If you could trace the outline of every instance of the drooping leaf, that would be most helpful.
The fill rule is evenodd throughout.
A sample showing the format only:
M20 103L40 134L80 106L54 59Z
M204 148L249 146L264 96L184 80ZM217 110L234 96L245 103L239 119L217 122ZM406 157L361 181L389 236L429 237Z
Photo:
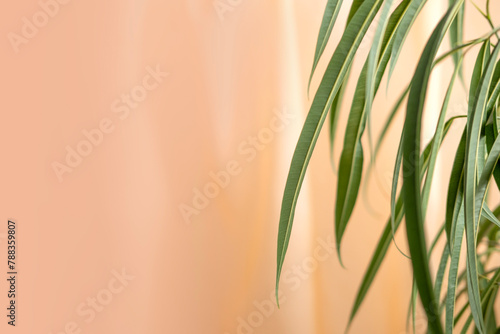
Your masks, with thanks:
M467 247L467 280L469 288L468 292L471 310L477 328L480 333L485 333L485 328L480 300L479 286L477 274L476 243L476 229L480 218L476 214L476 210L482 211L477 208L476 183L476 179L481 129L485 112L488 92L491 82L495 63L500 49L500 45L497 45L484 70L475 94L471 96L471 108L469 113L467 142L466 147L466 156L464 174L464 192L465 224Z
M382 233L364 276L356 297L352 310L348 326L350 326L372 283L378 271L390 245L393 235L391 218L389 218ZM434 138L433 140L431 140L422 153L421 166L421 179L423 179L428 166ZM396 201L395 221L394 230L396 231L399 227L404 215L403 200L401 194ZM448 133L453 123L456 118L452 118L445 123L443 136L441 139L441 144ZM437 242L438 234L430 249L432 249Z
M489 281L486 287L483 292L481 299L481 304L482 306L483 304L486 309L486 304L490 295L497 289L498 289L498 283L500 279L500 269L498 269L495 273L495 274ZM464 325L462 329L462 333L467 333L467 331L473 319L473 314L471 314ZM485 323L484 322L484 319L482 317L481 322ZM470 299L468 303L469 305L470 303Z
M396 37L395 32L401 22L404 12L404 6L408 6L411 1L403 1L389 18L388 22L384 24L389 13L391 2L386 2L380 17L380 23L375 34L373 46L369 56L361 72L355 92L347 125L344 141L344 145L339 164L339 174L344 176L338 180L335 214L335 227L338 253L340 258L340 247L342 238L355 205L361 181L364 157L361 137L364 131L368 115L371 111L372 101L377 91L391 55L391 48Z
M498 129L495 120L499 117L497 116L496 107L494 111L493 109L493 116L494 120L493 124L487 125L486 125L485 129L486 143L488 151L488 152L491 151L494 142L498 136ZM500 166L496 165L498 166L496 167L493 175L498 188L500 189Z
M368 125L368 138L371 158L373 159L373 149L371 123L371 113L373 101L379 84L377 81L376 75L379 69L378 63L380 58L383 47L383 42L388 40L387 39L383 32L390 33L392 26L386 31L388 24L388 19L393 0L385 0L381 10L381 13L378 19L378 22L369 55L367 61L367 68L365 96L366 121ZM384 57L388 60L388 55ZM385 63L381 66L385 67Z
M476 220L478 223L482 213L484 213L488 216L493 216L491 222L496 223L496 218L493 214L485 205L487 190L495 168L497 164L498 160L500 156L500 137L499 135L493 144L485 163L480 175L477 185L475 195L475 201L476 199L475 207L476 213L475 211Z
M498 286L495 286L492 292L485 301L486 306L485 309L484 316L484 320L486 328L486 332L489 333L493 333L496 331L497 327L494 310L495 301L498 293Z
M445 35L463 2L458 0L448 11L434 30L425 47L412 80L404 129L403 160L403 195L405 206L405 213L408 243L412 260L413 271L422 303L427 314L429 330L439 334L443 332L441 320L435 315L439 314L438 303L434 295L433 286L430 274L424 228L424 219L422 209L422 200L420 190L420 167L419 158L422 115L424 107L430 75L435 57Z
M316 94L302 130L292 160L285 188L280 216L280 225L278 233L277 262L276 295L278 300L279 283L283 264L288 246L292 228L295 210L300 191L305 175L306 170L321 129L332 103L340 88L357 50L365 34L383 2L382 0L365 0L353 16L344 33L334 53Z
M460 142L457 148L455 157L452 168L448 189L446 209L446 230L449 243L450 249L454 249L454 241L456 237L455 230L460 209L463 202L463 173L464 169L465 153L467 129L464 129Z
M462 5L456 17L452 23L450 27L449 34L451 47L455 48L462 44L463 44L464 17L465 9L465 4ZM462 52L459 52L453 55L453 59L455 64L455 66L459 68L459 74L462 81L464 80L463 73L463 68L461 62L459 65L459 60L462 55ZM455 0L449 0L449 6L452 6Z
M330 125L329 129L330 141L330 158L333 170L336 172L336 169L334 159L334 146L337 129L339 116L342 104L344 94L346 85L346 82L344 82L341 87L332 104L330 114ZM347 75L346 78L347 81Z
M411 333L416 333L416 313L418 297L416 284L414 278L413 280L410 301L407 319L407 329L409 328L410 316L411 318L412 328L413 332Z
M459 277L457 277L459 262L461 246L464 233L464 214L463 201L462 199L460 209L460 214L457 220L457 227L455 231L455 237L453 249L451 256L451 260L448 281L448 290L446 300L446 333L453 333L453 327L465 312L469 304L468 303L460 310L455 318L454 317L455 300L461 295L466 292L466 289L462 289L459 293L456 293L456 288L461 281L466 277L466 271L462 273ZM484 238L491 229L491 224L482 224L478 232L478 239L480 240ZM500 207L499 205L492 214L496 217L500 214Z
M398 184L402 162L402 157L403 151L402 153L403 141L404 133L402 133L396 156L396 159L393 174L391 190L390 204L391 210L391 225L393 238L395 241L395 234L396 226L395 228L396 212L396 200L398 193Z
M452 233L453 240L450 253L451 257L450 266L448 274L448 282L446 302L446 310L445 325L446 333L453 333L454 323L454 315L456 296L456 289L458 285L458 281L457 279L461 249L464 232L464 220L463 199L459 202L458 214L456 220L456 226Z
M330 37L332 30L334 26L340 10L342 5L343 0L328 0L324 13L319 32L316 47L313 63L308 85L308 91L311 83L311 81L318 63L322 55Z
M497 62L494 73L491 86L489 93L489 97L487 105L487 111L489 111L493 108L497 101L500 93L500 62Z
M500 221L496 216L488 207L485 203L483 207L482 217L486 219L490 222L500 227Z
M404 14L401 23L396 31L395 36L395 41L392 48L392 55L388 73L387 86L389 83L398 60L405 40L409 33L411 28L417 17L420 12L428 0L414 0L412 1L406 1L406 6L404 8ZM405 3L403 0L402 4Z
M448 107L452 94L455 81L461 67L462 59L461 57L458 62L449 84L445 97L438 120L434 136L433 144L430 159L428 170L426 176L424 185L422 191L422 215L425 221L427 208L433 177L438 155L439 148L439 144L441 140L443 134L446 114Z
M443 251L440 260L437 273L436 276L434 288L434 293L437 297L438 299L441 294L442 286L442 285L444 278L447 264L450 257L450 253L449 248L447 243L443 246Z
M484 42L490 39L492 35L493 35L500 30L500 27L494 29L483 36L479 38L475 39L472 40L458 46L446 52L435 60L435 65L442 62L443 61L450 56L453 56L457 54L462 53L461 51L466 48L467 48L469 49L463 52L464 57L466 52L471 50L473 46Z
M353 0L352 4L351 5L347 19L347 26L357 12L358 10L362 5L365 0Z
M446 211L446 230L450 246L450 250L454 248L453 244L455 236L455 230L458 214L463 202L463 180L464 170L465 154L467 135L467 129L465 129L456 152L456 154L451 173L448 191ZM470 91L476 91L483 70L485 58L485 51L486 45L483 46L478 55L472 77L471 86Z

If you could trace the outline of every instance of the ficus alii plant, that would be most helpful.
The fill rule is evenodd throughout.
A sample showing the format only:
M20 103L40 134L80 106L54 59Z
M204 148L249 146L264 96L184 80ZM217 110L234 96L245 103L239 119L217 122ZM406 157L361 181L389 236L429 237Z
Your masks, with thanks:
M353 321L402 222L406 225L406 236L413 273L413 289L410 300L410 314L414 314L419 300L426 313L429 333L446 333L474 331L481 334L500 333L500 326L495 318L495 303L500 283L500 267L491 266L492 255L499 250L500 226L500 205L492 210L488 207L486 199L490 186L500 188L500 167L497 163L500 155L500 126L499 103L500 84L499 35L492 19L489 0L480 5L462 0L447 0L447 9L426 42L412 76L389 115L377 141L371 141L370 122L373 102L379 92L383 77L391 78L408 34L427 1L423 0L353 0L342 35L327 66L313 100L293 155L282 202L278 235L276 293L279 287L280 277L292 230L295 209L308 164L325 121L329 124L332 149L345 87L349 79L353 60L369 28L374 29L369 53L359 74L346 125L343 146L337 171L338 175L334 222L338 256L341 262L341 243L360 192L361 179L369 175L388 129L400 109L406 113L396 157L391 189L390 214L363 278L352 308L349 324ZM454 121L463 117L465 124L452 163L446 196L445 220L432 222L442 226L434 240L426 240L425 225L430 192L440 147ZM453 62L454 66L440 110L426 110L425 103L428 95L430 76L437 65L446 61ZM309 84L322 56L343 4L343 0L328 0L320 28ZM491 28L489 32L472 40L463 41L465 9L479 11ZM467 90L468 110L462 115L446 117L452 93L460 84ZM421 141L424 112L434 112L439 115L432 139L426 143ZM465 77L462 64L465 57L476 57L471 77ZM441 251L437 274L432 275L429 259L432 253ZM370 150L363 150L362 135L370 138ZM447 39L450 46L444 54L439 51ZM458 296L468 296L462 306L457 303ZM436 249L440 239L446 239L443 249ZM460 258L462 247L466 258L462 266ZM369 168L363 169L365 160Z

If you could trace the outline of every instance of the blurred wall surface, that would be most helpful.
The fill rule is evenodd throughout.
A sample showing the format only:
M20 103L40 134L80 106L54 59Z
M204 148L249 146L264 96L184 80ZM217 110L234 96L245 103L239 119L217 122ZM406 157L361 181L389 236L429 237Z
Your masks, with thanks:
M326 1L200 0L169 1L151 0L19 0L5 2L0 15L0 62L2 106L0 128L0 151L3 157L0 176L1 333L45 334L104 333L139 334L310 334L343 333L362 276L388 215L392 163L404 114L399 114L381 153L376 173L358 202L342 247L344 269L339 265L333 237L333 211L337 180L331 165L328 132L326 126L316 147L299 201L290 246L282 275L279 311L275 303L276 242L281 199L294 146L328 60L340 38L351 1L346 1L308 94L307 87L317 35ZM351 328L351 333L406 333L406 314L411 287L410 262L392 248ZM374 134L378 134L393 102L409 81L424 44L449 1L429 1L409 37L389 87L377 97L372 118ZM15 328L6 324L7 290L5 255L8 219L17 223L18 248L17 323ZM367 56L375 28L371 28L359 49L343 103L333 156L337 165L356 76ZM425 140L429 139L452 66L449 62L436 70L428 103ZM447 178L447 164L441 164L434 193L429 236L433 235L442 216L440 190ZM469 11L466 38L472 38L489 30L477 13ZM458 114L465 97L459 94L452 99ZM397 241L405 252L404 233L398 234ZM419 312L417 321L423 325L423 314Z

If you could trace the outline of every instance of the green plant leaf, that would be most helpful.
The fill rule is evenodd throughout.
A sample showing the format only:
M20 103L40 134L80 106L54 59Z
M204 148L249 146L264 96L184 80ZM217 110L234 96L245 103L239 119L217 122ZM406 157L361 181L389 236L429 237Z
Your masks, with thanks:
M495 215L488 207L486 204L484 204L483 209L482 216L489 221L494 224L500 227L500 221Z
M414 278L413 280L412 287L411 291L409 308L408 312L407 321L407 330L409 327L410 316L411 316L412 330L414 331L411 333L416 333L416 313L418 297L417 289L416 284Z
M427 0L413 0L411 1L402 1L401 6L405 4L401 22L395 34L395 40L392 47L392 55L388 73L387 86L389 83L403 47L404 42L419 13L427 2Z
M454 19L463 1L458 1L448 11L434 30L428 42L420 59L412 81L408 103L404 131L403 158L403 189L402 193L404 198L407 236L413 268L414 276L416 280L420 298L427 314L429 330L438 334L443 333L442 325L437 315L439 311L437 307L438 303L434 295L427 253L424 228L424 219L422 209L422 200L420 190L420 166L419 161L421 126L422 117L429 79L435 57L446 32Z
M373 101L379 84L376 79L377 70L381 69L377 66L381 55L384 39L387 41L384 35L388 25L388 19L393 0L385 0L381 10L381 13L378 19L378 23L372 43L372 46L367 61L366 90L365 88L366 93L365 100L366 120L368 127L367 133L370 151L371 161L373 158L373 151L371 123L371 113ZM385 70L385 64L383 64L382 74ZM386 32L390 34L391 29ZM384 58L388 59L389 55Z
M362 5L365 0L353 0L353 1L350 8L347 20L347 26L357 12L358 10Z
M467 51L469 51L475 45L485 42L485 41L490 39L492 35L494 35L498 30L499 32L500 28L496 28L486 34L482 37L475 39L474 39L456 47L440 56L435 60L435 64L441 63L443 61L449 56L453 56L458 53L462 53L460 52L465 48L469 47L469 49L464 51L464 56Z
M451 47L455 48L462 44L463 44L464 17L465 9L465 4L462 5L456 17L452 23L450 27L449 34ZM463 52L457 52L459 53L453 54L453 58L455 66L459 68L459 74L462 81L464 81L463 74L463 69L461 61L459 65L459 60ZM455 0L449 0L449 6L452 6Z
M437 298L441 295L442 285L444 278L445 273L447 264L450 257L450 253L449 248L447 243L443 246L443 250L438 268L438 270L436 276L434 288L434 293Z
M495 272L495 274L489 281L483 292L481 299L481 304L485 306L486 309L486 304L490 295L497 289L498 289L498 283L500 280L500 269ZM467 333L467 331L473 319L473 315L471 314L462 329L462 333ZM480 320L484 323L483 319ZM470 301L467 303L470 304Z
M467 129L464 129L460 142L458 146L453 164L448 188L445 225L450 249L454 249L454 241L456 237L455 231L459 212L463 202L463 176L465 156Z
M456 226L453 232L453 241L451 251L451 256L450 267L448 273L448 285L446 301L446 314L445 323L446 333L449 334L453 333L454 323L454 313L456 297L456 288L458 284L457 278L459 265L460 255L465 226L464 223L464 219L463 198L459 204L458 213L456 220Z
M348 327L350 326L372 283L377 273L390 245L393 235L391 218L389 218L387 222L371 259L368 267L364 275L360 286L352 309ZM422 157L420 161L421 165L421 179L423 179L429 163L431 151L434 139L432 139L422 153ZM402 196L400 194L396 202L394 229L396 231L400 225L404 215L403 200ZM452 118L445 123L443 136L441 139L441 144L448 133L453 123L456 118ZM432 250L437 242L438 235L430 248Z
M368 58L361 72L356 88L346 129L343 148L339 165L339 174L345 176L338 179L335 215L335 227L338 253L341 260L340 250L341 241L356 202L361 181L364 157L361 138L365 128L367 119L370 113L373 99L379 88L382 77L391 55L391 47L396 36L395 32L401 22L404 11L403 5L408 5L408 1L404 1L394 12L387 21L391 2L386 2L381 14L380 23L374 37L374 42ZM378 59L377 67L375 65Z
M278 234L276 287L276 296L278 300L279 282L283 264L290 238L296 205L307 167L323 124L333 101L339 90L349 69L359 45L380 7L382 0L365 0L353 16L344 33L333 55L313 101L297 144L292 160L284 192L280 217L280 224Z
M463 58L461 57L458 62L449 84L442 107L438 120L434 136L433 144L430 159L429 165L422 192L422 215L424 220L425 220L427 208L433 177L439 149L440 142L443 134L444 128L444 122L449 103L451 98L455 81L461 67L462 60Z
M500 62L497 62L495 69L494 76L493 74L492 84L489 93L489 97L486 110L489 111L493 108L497 101L500 93Z
M330 125L329 129L330 143L330 158L333 170L336 172L336 169L334 159L334 145L336 134L338 124L338 120L342 104L344 94L346 85L346 82L344 82L341 87L332 104L330 114ZM345 79L347 81L347 75Z
M396 211L396 200L398 193L398 184L402 162L403 154L402 148L403 146L404 131L401 136L400 142L397 151L395 164L393 174L391 189L390 205L391 209L391 221L392 235L395 242L395 235L396 227L395 229Z
M476 190L476 179L481 129L485 112L488 92L491 82L496 58L500 49L500 45L497 45L484 71L475 94L471 97L472 105L469 113L467 143L466 148L466 157L464 173L464 190L465 220L467 247L467 280L469 288L468 292L471 310L477 328L480 333L485 333L482 310L480 300L479 285L477 275L476 242L476 229L478 224L479 218L476 214L476 207L477 201Z
M495 121L492 123L494 124L486 125L485 129L486 143L488 151L490 151L492 147L494 142L498 135L498 126ZM498 188L499 190L500 188L500 166L496 165L498 166L496 167L493 175ZM495 120L498 120L497 110L496 107L493 111L492 116Z
M498 136L493 145L490 151L483 168L478 181L475 195L476 199L475 207L476 211L476 221L480 222L479 221L481 213L484 213L488 219L492 222L496 224L497 219L494 215L485 205L487 191L489 183L500 156L500 136Z
M450 247L450 250L454 248L453 241L454 243L455 230L458 214L463 202L463 180L464 170L465 154L467 135L467 129L465 129L458 147L452 169L451 174L448 191L446 213L446 229ZM485 51L486 45L483 45L478 55L474 69L471 84L471 91L476 91L483 70L485 58Z
M308 91L310 86L315 70L327 44L334 26L340 10L342 5L343 0L328 0L324 13L324 15L321 24L317 42L316 47L313 63L308 85Z
M464 216L463 199L460 203L460 214L457 220L457 227L455 231L454 243L449 271L448 284L448 290L446 298L446 333L452 333L454 325L460 318L468 307L468 303L462 308L454 319L455 300L462 294L466 292L466 288L462 290L456 295L456 288L461 281L465 278L465 272L460 275L460 277L457 277L459 262L462 241L464 233ZM490 224L482 224L478 232L478 239L481 240L489 231L491 226ZM500 212L500 207L499 205L492 214L496 217Z
M496 331L497 327L494 310L494 306L498 291L498 287L494 287L493 291L488 297L485 302L486 306L486 308L484 316L484 320L486 327L486 332L489 333L493 333Z

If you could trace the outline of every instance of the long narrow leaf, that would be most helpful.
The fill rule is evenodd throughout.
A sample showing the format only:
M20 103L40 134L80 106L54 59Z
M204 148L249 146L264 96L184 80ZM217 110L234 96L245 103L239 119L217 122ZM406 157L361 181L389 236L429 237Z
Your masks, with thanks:
M465 155L467 129L464 129L460 142L457 148L455 157L452 168L448 189L446 209L446 230L449 242L450 249L454 249L455 232L456 224L459 212L463 202L463 178Z
M391 218L389 218L385 226L381 236L371 259L360 286L352 309L348 326L351 324L371 285L377 273L390 245L393 235ZM421 164L421 179L423 179L429 163L429 160L433 144L433 140L431 140L422 153ZM395 223L394 228L395 232L399 227L404 214L403 199L401 195L400 195L396 202ZM441 144L448 133L451 126L456 118L452 118L445 123L443 136L441 139ZM438 239L437 238L431 247L432 249Z
M488 92L492 78L496 58L500 50L500 43L495 49L484 71L479 85L477 89L477 93L474 97L472 111L469 117L468 126L468 132L466 150L466 158L464 174L464 190L465 218L467 249L467 273L469 289L468 291L471 309L472 314L478 330L481 334L485 332L484 328L483 315L480 300L479 287L477 275L476 242L476 227L478 223L478 218L476 215L476 183L477 163L479 151L479 145L481 133L481 128L486 107Z
M427 1L428 0L412 0L405 8L405 12L402 20L396 32L395 41L393 45L392 51L392 55L388 73L387 85L389 85L390 80L397 63L400 54L402 50L402 47L408 35L410 30L418 15L423 8Z
M458 0L448 11L437 26L429 39L421 57L412 81L412 87L410 92L404 129L403 164L403 190L408 243L412 260L413 270L421 300L427 313L429 330L437 334L443 333L442 325L438 316L438 303L434 295L427 253L424 228L424 219L422 209L422 200L420 190L420 173L419 158L422 115L430 76L434 60L445 34L463 2Z
M446 314L445 323L446 333L449 334L453 333L454 323L454 313L456 297L456 290L458 283L457 277L461 250L465 226L464 221L463 199L460 204L459 212L457 218L456 228L454 229L453 240L451 251L451 257L450 266L448 274L448 285L446 301Z
M365 0L356 12L346 29L334 53L313 101L297 144L292 160L283 198L280 219L280 225L278 235L276 288L276 297L278 300L279 282L283 264L291 233L296 205L307 167L324 122L332 103L340 88L357 50L366 32L382 4L382 0Z
M333 101L331 108L330 115L329 133L330 141L330 158L333 170L336 172L336 169L334 159L334 146L337 129L338 121L343 99L346 86L345 80L338 93ZM347 81L347 75L345 79Z
M361 137L365 129L367 118L370 112L373 98L377 91L391 55L391 48L395 38L395 33L405 12L405 8L410 2L406 1L400 4L385 25L391 2L386 2L380 19L380 24L375 35L373 47L360 75L353 99L345 134L344 145L339 164L339 174L344 176L338 181L335 214L335 227L337 243L337 250L340 258L340 247L342 238L355 205L361 181L364 157ZM377 67L375 64L378 58ZM381 37L385 29L383 38Z
M449 84L442 107L438 120L435 132L431 156L430 157L430 161L424 185L422 192L422 215L425 221L428 202L435 168L439 149L439 143L442 137L444 128L444 122L449 103L451 98L456 77L459 73L460 66L462 62L462 56L458 62Z
M460 9L450 28L449 34L451 47L454 48L462 44L463 44L464 17L465 9L465 4L462 4ZM459 52L453 55L453 59L455 64L455 66L459 68L460 78L464 81L463 74L463 68L460 59L463 52ZM455 0L449 0L449 5L452 6Z
M318 63L323 53L329 39L337 18L342 5L343 0L328 0L324 13L318 37L314 58L313 64L309 80L308 91L313 76Z

